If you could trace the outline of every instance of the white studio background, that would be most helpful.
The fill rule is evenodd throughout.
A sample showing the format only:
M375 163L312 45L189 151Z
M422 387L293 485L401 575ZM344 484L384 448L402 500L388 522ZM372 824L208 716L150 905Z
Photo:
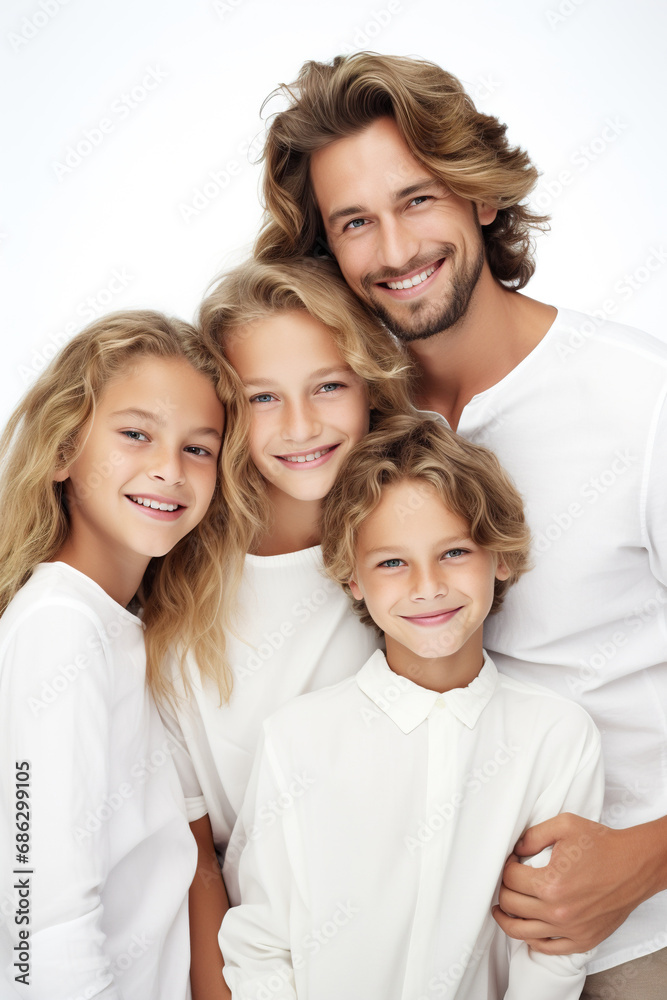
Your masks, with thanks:
M260 218L258 192L261 169L255 162L262 138L261 103L279 82L292 81L304 59L324 60L362 48L428 58L460 76L480 109L508 123L510 139L527 149L543 174L533 201L553 217L551 233L538 241L538 270L527 291L535 297L639 326L667 339L659 305L667 271L664 183L664 40L667 29L667 7L656 0L514 0L339 0L335 4L301 0L8 0L0 10L1 84L6 106L3 116L3 205L0 220L0 250L3 260L1 422L56 347L102 312L148 306L191 320L211 278L249 252Z

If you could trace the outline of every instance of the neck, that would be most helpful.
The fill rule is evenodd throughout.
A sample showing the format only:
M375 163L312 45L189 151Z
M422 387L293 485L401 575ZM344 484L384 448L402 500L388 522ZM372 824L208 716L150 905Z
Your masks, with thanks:
M81 538L81 531L76 537L72 533L52 561L64 562L86 575L96 583L115 601L123 607L127 607L139 588L150 559L142 556L129 557L127 552L100 551L99 546L94 545L94 539Z
M388 664L395 673L412 681L421 687L441 693L457 688L467 687L479 673L483 665L482 627L472 634L462 647L450 656L434 657L424 657L386 635L386 656Z
M271 505L271 526L262 538L256 550L256 554L262 556L280 555L303 550L320 543L321 537L320 525L321 507L321 500L304 501L296 499L281 491L270 489L269 494Z
M430 338L410 343L409 348L419 367L420 375L417 392L417 402L420 407L440 412L455 430L465 406L474 396L496 384L518 365L541 342L558 313L555 308L505 288L493 278L486 263L465 314L456 324Z

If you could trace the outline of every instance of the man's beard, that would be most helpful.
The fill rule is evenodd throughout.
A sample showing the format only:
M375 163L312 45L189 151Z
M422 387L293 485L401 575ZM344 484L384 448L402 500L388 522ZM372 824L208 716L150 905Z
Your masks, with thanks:
M406 302L407 307L412 310L414 321L410 326L401 324L387 308L378 304L374 296L374 285L378 280L391 281L394 277L375 278L367 277L362 281L372 311L398 339L406 343L429 338L453 326L465 315L484 264L484 244L481 238L478 252L465 269L457 270L453 269L450 278L450 287L448 299L441 304L433 303L424 303L418 300L414 303ZM455 247L451 244L443 244L439 247L437 259L443 258L450 259L455 252ZM408 273L416 270L421 266L426 267L434 260L432 255L428 261L409 263L401 273ZM420 313L427 313L420 320Z

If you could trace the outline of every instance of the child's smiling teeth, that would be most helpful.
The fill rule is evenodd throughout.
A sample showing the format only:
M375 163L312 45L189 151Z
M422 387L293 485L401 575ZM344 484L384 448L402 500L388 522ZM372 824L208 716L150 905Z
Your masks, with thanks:
M178 509L179 505L177 504L161 503L155 500L151 500L143 497L130 495L130 499L136 503L152 509L158 509L162 511L174 511Z
M412 287L426 280L436 269L436 265L432 265L420 273L415 275L411 278L398 281L386 282L387 287L394 290Z
M321 457L332 450L333 446L305 455L295 456L279 456L284 460L289 462L298 463L311 462Z

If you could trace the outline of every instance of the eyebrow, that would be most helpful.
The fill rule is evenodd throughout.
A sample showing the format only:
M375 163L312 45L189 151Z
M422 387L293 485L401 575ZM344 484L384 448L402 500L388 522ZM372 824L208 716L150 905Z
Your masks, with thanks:
M395 192L392 197L394 201L399 201L421 190L427 189L436 186L443 187L442 183L436 178L427 176ZM361 205L356 205L334 210L328 217L327 222L329 226L340 219L351 216L356 216L363 215L368 212L368 209Z
M433 547L436 549L456 548L466 543L471 543L472 539L468 536L455 536L455 537L438 541ZM390 553L397 557L401 557L401 553L406 551L400 544L395 546L381 546L369 550L365 553L365 557L375 556L382 553Z
M160 415L146 410L135 408L128 408L123 410L112 413L110 417L118 417L122 416L133 417L143 421L148 421L156 424L159 426L164 426L166 422Z
M334 368L322 368L311 372L308 376L309 379L316 380L322 378L329 378L335 375L344 375L348 377L356 374L350 366L339 366ZM253 386L258 387L268 387L276 385L276 380L267 378L253 377L242 381L242 384L247 387Z
M132 417L144 422L151 422L161 427L166 426L166 421L159 414L141 409L133 408L129 408L121 411L116 411L109 416L113 417ZM222 440L222 436L216 429L209 427L202 427L194 429L188 433L188 436L213 436L219 440Z

